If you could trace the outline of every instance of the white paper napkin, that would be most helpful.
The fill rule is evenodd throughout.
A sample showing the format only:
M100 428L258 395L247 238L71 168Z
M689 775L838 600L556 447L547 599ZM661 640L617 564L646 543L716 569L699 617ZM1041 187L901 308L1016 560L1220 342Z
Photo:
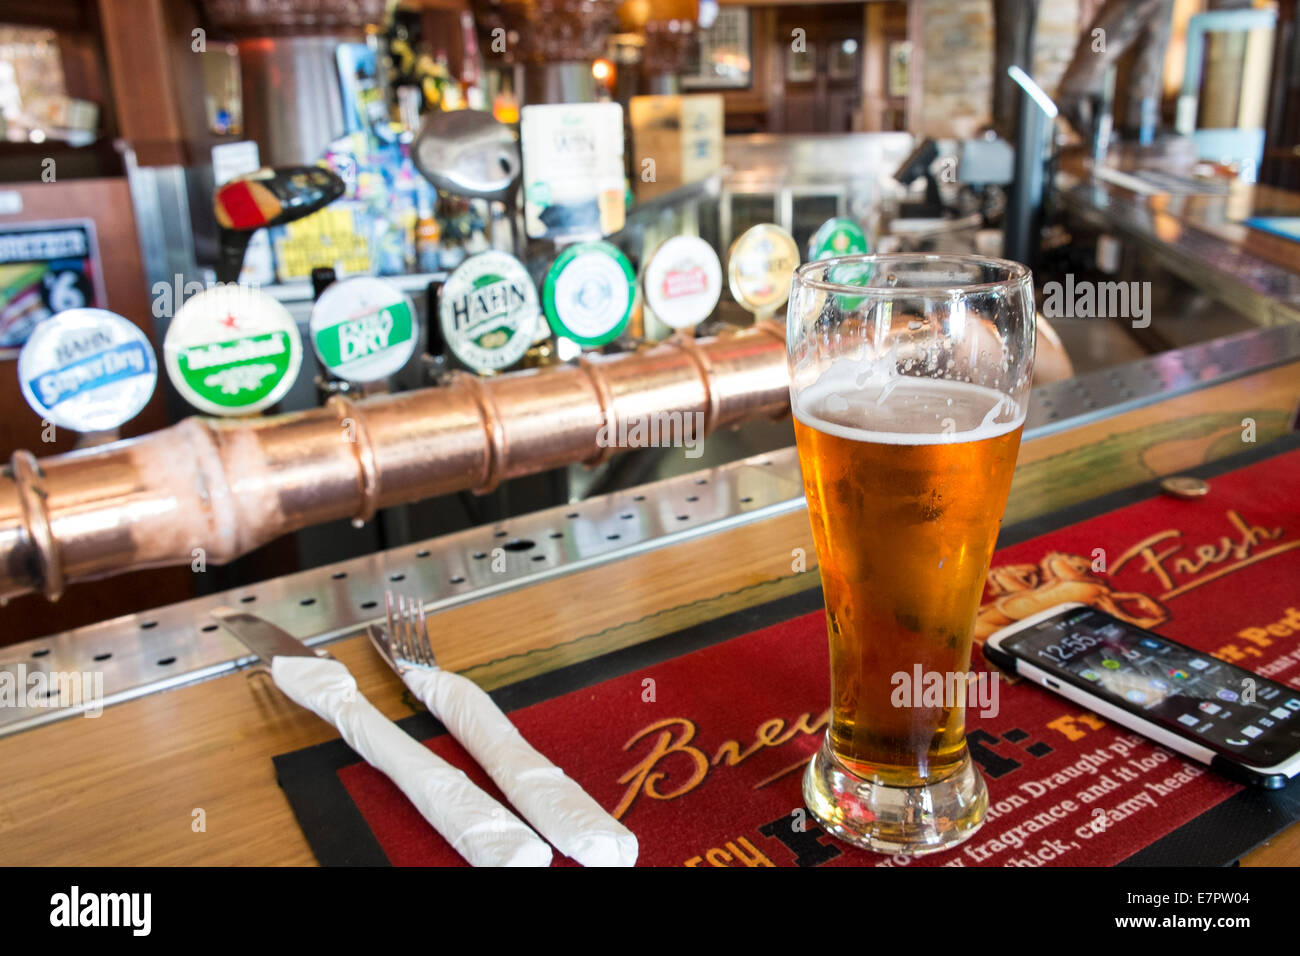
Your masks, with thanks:
M348 744L369 763L387 775L415 805L423 817L473 866L550 866L552 849L515 815L471 782L464 772L448 764L394 724L360 694L354 679L341 662L332 659L276 656L270 665L274 681L291 699L335 726Z
M638 853L637 837L608 813L572 779L529 744L486 693L472 681L460 675L440 669L427 670L415 668L402 674L407 685L489 774L519 813L560 851L585 866L634 866Z

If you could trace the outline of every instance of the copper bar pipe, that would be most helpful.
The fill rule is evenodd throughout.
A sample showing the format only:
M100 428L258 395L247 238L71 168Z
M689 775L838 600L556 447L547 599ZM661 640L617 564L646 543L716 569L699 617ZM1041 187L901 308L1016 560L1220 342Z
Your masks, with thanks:
M37 590L56 600L69 584L139 569L197 562L224 564L279 536L318 523L343 518L368 521L378 509L466 489L487 492L503 480L574 463L600 461L614 449L601 441L640 416L701 415L703 435L757 417L779 417L789 411L783 329L763 322L756 327L711 339L675 338L635 353L587 358L577 364L505 374L488 380L461 373L443 387L352 400L336 394L324 407L268 418L229 420L193 417L143 437L41 459L19 450L0 477L0 600Z

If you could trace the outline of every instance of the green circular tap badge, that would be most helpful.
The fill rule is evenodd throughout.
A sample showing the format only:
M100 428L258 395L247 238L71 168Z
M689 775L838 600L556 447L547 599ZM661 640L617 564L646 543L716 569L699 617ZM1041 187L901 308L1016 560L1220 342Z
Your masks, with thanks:
M788 300L794 271L800 264L798 248L792 236L776 224L760 224L752 227L735 240L730 251L728 267L729 286L734 299L747 310L756 314L773 313Z
M814 233L809 242L809 261L815 261L852 255L869 253L869 244L862 228L852 218L836 217L828 220Z
M454 356L468 367L479 372L503 369L519 361L533 343L540 313L537 292L525 267L512 255L499 251L488 251L472 256L455 269L442 287L439 302L439 318L444 340Z
M658 319L674 329L690 328L709 318L719 301L722 285L722 270L717 254L708 242L696 236L677 235L668 239L658 247L645 267L643 285L646 303Z
M575 244L564 250L549 270L543 285L542 302L547 321L557 335L567 337L584 346L601 346L618 337L628 324L634 306L635 274L628 259L614 246L604 241Z
M155 388L157 369L154 351L143 331L124 317L102 309L77 308L55 314L37 325L19 353L17 372L24 398L41 418L57 426L84 433L114 429L133 418L145 407Z
M234 416L255 413L280 401L293 385L303 361L301 337L293 317L278 300L252 287L232 283L213 287L188 299L172 319L164 343L165 367L174 386L189 403L208 414Z
M318 358L331 373L344 380L361 383L377 381L393 375L409 361L416 347L417 339L414 307L410 299L391 283L372 277L356 277L335 282L326 288L313 307L309 326L311 342Z

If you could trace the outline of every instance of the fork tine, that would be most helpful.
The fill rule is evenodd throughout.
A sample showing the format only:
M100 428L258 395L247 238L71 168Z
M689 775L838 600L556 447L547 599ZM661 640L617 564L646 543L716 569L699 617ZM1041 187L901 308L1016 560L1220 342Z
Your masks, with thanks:
M418 612L417 638L423 662L429 666L435 666L436 662L433 654L429 637L427 621L422 600L417 604Z
M411 654L411 659L417 663L424 663L424 656L420 644L420 633L419 620L416 616L416 610L421 604L412 597L407 597L407 639L411 642L408 649Z
M387 624L385 635L386 640L389 646L390 653L393 652L393 648L395 633L395 629L394 596L392 590L386 590L385 595L386 625Z
M401 624L400 630L402 646L401 650L402 656L409 660L412 659L412 638L410 620L410 612L409 601L403 596L399 596L399 608Z
M400 594L396 594L396 608L392 638L394 655L398 657L405 657L404 641L405 631L405 608L404 597Z
M386 639L391 655L395 658L426 667L436 667L437 663L432 648L423 600L386 589L385 596L385 607L387 626Z

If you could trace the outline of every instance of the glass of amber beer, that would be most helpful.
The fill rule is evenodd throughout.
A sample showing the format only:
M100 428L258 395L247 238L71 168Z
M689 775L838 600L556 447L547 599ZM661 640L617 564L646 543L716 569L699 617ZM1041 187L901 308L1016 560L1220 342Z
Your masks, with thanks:
M825 741L807 769L802 789L809 809L829 831L854 844L881 852L919 854L947 849L966 839L981 825L987 806L987 791L965 743L965 706L976 685L970 670L974 622L1012 479L1029 393L1034 344L1034 305L1030 271L1011 261L963 256L885 255L822 260L803 265L794 276L788 308L787 344L797 445L825 600L831 667L831 720Z

